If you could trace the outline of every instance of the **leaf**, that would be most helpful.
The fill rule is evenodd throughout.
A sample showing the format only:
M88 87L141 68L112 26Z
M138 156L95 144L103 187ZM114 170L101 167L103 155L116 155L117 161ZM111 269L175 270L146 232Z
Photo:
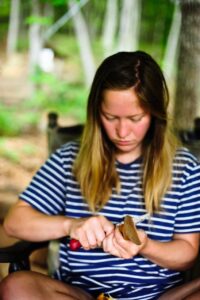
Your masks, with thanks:
M32 16L27 17L25 21L25 24L31 25L32 24L49 25L52 23L52 19L49 17L43 17L34 15L30 15Z

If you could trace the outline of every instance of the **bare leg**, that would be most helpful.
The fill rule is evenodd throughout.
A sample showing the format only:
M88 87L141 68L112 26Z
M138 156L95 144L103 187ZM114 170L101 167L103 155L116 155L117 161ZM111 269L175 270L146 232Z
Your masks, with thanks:
M196 292L195 292L188 296L189 297L184 298L184 300L199 300L200 298L200 290Z
M66 300L94 300L94 298L86 292L81 289L72 286L51 278L45 275L34 272L28 271L18 271L20 272L13 273L5 278L0 284L0 300L28 300L26 299L33 300Z
M186 283L181 285L177 287L173 288L167 292L160 296L159 300L196 300L200 299L200 278L198 278Z

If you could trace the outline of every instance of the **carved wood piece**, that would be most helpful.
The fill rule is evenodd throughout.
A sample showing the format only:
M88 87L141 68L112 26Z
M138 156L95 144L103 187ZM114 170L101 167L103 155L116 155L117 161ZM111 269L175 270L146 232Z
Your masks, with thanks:
M131 241L137 245L141 245L141 242L138 236L136 227L132 217L128 215L127 215L124 220L124 223L120 225L119 224L119 229L124 238L124 239L129 240Z

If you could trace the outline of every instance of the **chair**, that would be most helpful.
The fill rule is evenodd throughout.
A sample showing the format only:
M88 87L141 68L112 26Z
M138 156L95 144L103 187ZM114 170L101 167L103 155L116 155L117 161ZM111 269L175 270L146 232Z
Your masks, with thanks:
M49 242L38 242L18 241L13 245L6 247L0 249L0 263L9 263L9 267L8 272L11 273L20 270L30 270L30 262L29 257L33 251L43 248L49 247ZM58 118L58 114L54 112L50 112L48 115L47 138L48 150L49 156L58 148L63 144L69 141L79 139L83 131L84 126L81 124L63 127L59 125Z
M0 263L10 263L8 272L10 273L21 270L30 270L30 264L29 257L31 253L37 249L40 249L49 246L49 242L35 242L19 241L13 245L5 248L0 248ZM47 136L48 138L49 156L57 148L64 143L75 139L79 139L82 133L84 127L82 124L66 127L60 127L58 123L58 115L55 113L49 113L48 118ZM184 282L189 282L194 279L200 277L200 253L193 267L188 270L183 272Z
M58 119L58 114L51 111L48 115L47 140L48 138L48 149L49 155L52 153L63 144L70 141L79 139L82 133L84 128L83 124L79 124L70 126L63 127L59 126Z

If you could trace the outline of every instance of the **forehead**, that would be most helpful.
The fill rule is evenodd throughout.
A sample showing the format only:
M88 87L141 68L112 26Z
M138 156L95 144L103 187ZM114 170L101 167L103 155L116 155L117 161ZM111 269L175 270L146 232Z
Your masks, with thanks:
M103 98L101 106L102 110L107 113L114 115L132 115L136 114L141 113L144 111L141 106L140 103L139 99L136 93L133 88L129 88L131 89L121 90L105 90L103 94Z

